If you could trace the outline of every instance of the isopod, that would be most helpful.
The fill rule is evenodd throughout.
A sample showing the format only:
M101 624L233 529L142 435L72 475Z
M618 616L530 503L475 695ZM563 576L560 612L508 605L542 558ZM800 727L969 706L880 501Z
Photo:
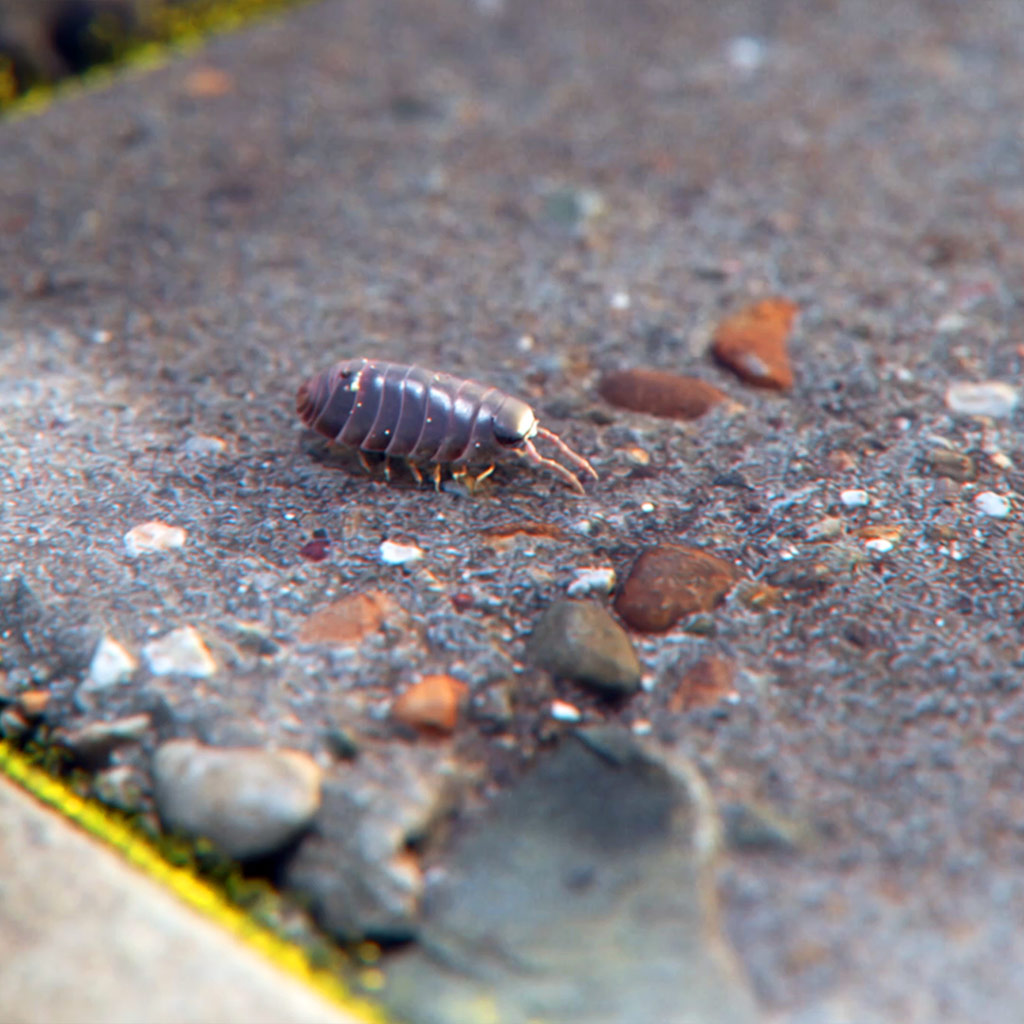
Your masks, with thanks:
M439 481L441 464L463 465L474 459L489 460L502 451L510 451L534 464L556 472L571 488L583 494L583 488L576 474L556 460L544 457L532 442L536 436L552 443L571 465L596 479L598 475L588 460L571 449L558 435L540 425L532 408L527 403L496 388L419 367L362 358L341 361L308 379L298 390L295 408L305 424L334 441L367 452L382 452L387 457L404 457L419 479L416 462L433 462L435 485Z

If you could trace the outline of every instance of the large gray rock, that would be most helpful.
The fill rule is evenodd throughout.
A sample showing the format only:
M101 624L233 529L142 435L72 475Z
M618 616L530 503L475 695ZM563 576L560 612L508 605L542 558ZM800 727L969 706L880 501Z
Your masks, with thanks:
M426 890L419 947L398 957L389 968L385 1001L404 1019L419 1024L456 1024L488 1018L510 1024L547 1019L565 1024L634 1024L641 1021L704 1024L744 1024L755 1019L753 998L717 927L712 863L718 832L716 815L703 781L689 762L668 763L638 743L623 729L584 730L538 764L531 774L497 801L491 814L457 841L436 884Z
M208 838L227 855L243 859L270 854L282 847L309 825L319 809L321 772L316 763L305 753L287 750L269 751L253 748L211 748L190 740L173 740L162 745L156 753L153 766L157 807L165 825L196 837Z

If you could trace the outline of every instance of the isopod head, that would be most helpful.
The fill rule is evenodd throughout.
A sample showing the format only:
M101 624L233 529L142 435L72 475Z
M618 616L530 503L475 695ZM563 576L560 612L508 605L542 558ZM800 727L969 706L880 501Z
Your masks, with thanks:
M505 396L493 414L491 425L494 437L498 444L508 447L517 447L536 435L539 425L531 406L513 396Z

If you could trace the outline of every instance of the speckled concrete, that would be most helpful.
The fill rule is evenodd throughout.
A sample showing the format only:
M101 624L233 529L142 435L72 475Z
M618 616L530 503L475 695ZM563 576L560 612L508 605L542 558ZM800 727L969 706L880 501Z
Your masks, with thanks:
M422 745L389 719L391 698L421 675L446 671L470 686L470 709L437 760L465 769L456 828L477 828L490 801L569 726L550 717L552 699L571 702L585 722L622 724L696 763L717 803L784 817L806 841L772 850L735 838L717 872L726 930L765 1013L791 1022L1016 1021L1023 1000L1024 764L1020 411L991 422L953 412L945 402L951 383L996 379L1020 389L1022 369L1024 7L1012 0L970 6L935 2L617 3L354 0L315 6L213 43L202 53L60 102L41 116L0 126L0 563L34 595L5 603L4 687L49 690L43 729L147 713L149 732L112 755L147 776L155 744L174 735L222 745L277 745L310 752L336 792L358 775L332 738L341 727L383 764L398 745ZM292 397L305 374L358 353L417 363L490 381L527 399L602 475L584 499L527 466L502 462L490 488L476 498L367 477L355 458L330 456L298 427ZM611 566L622 579L643 546L691 544L733 561L762 594L737 594L693 628L634 638L648 688L613 707L525 664L525 636L580 568ZM784 395L751 390L708 359L707 345L719 317L746 301L778 293L802 308L791 350L797 383ZM599 372L638 363L705 377L741 405L686 426L611 409L595 393ZM108 634L139 659L147 643L185 625L197 629L217 667L207 678L155 674L144 661L126 684L76 695L96 637ZM392 602L380 630L347 647L300 642L302 623L341 595L373 588ZM713 654L736 662L736 697L712 709L670 712L671 689L690 665ZM151 519L187 530L184 547L130 558L123 535ZM412 839L421 871L444 870L446 835L432 834ZM382 540L418 544L425 558L407 569L381 563ZM332 541L323 562L299 553L319 529Z

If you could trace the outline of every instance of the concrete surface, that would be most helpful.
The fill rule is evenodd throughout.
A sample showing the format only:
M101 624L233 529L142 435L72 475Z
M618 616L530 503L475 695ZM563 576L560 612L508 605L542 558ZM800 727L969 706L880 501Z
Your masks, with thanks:
M329 1003L130 867L118 856L7 781L0 779L0 1019L9 1024L87 1024L93 1022L208 1024L249 1021L271 1024L356 1024L356 1019Z
M1005 419L958 415L945 401L950 384L996 378L1019 394L1022 381L1024 7L1017 0L790 2L354 0L316 5L214 43L200 54L61 102L37 118L0 125L0 565L35 597L6 605L2 654L8 699L30 686L50 693L41 731L148 714L144 734L110 756L147 779L157 743L172 737L300 749L316 758L335 792L360 773L329 737L342 727L387 767L390 750L424 747L390 722L391 700L421 675L447 671L471 688L471 709L445 750L476 779L455 816L460 831L484 826L486 805L565 729L549 715L554 698L573 703L583 721L635 728L698 766L716 803L741 820L787 818L810 842L760 845L737 836L717 873L726 932L767 1016L800 1024L1017 1021L1024 1001L1024 746L1021 408ZM584 499L524 466L503 464L479 498L370 479L354 459L330 458L299 429L292 400L301 379L336 359L368 353L484 379L525 397L602 475ZM652 543L690 544L728 559L767 594L760 605L734 597L692 629L634 638L648 688L612 707L525 664L525 636L579 568L612 566L621 578ZM706 344L724 312L771 293L799 303L794 389L782 395L751 390L709 360ZM607 407L596 394L601 371L635 364L695 374L715 383L746 410L685 426ZM380 630L347 647L303 643L302 623L343 595L374 589L389 602ZM141 654L154 639L190 625L205 641L217 670L203 678L154 673ZM735 695L714 707L683 711L672 690L690 666L711 655L736 663ZM97 635L110 635L141 663L129 680L97 695L79 690ZM410 836L395 827L409 886L445 868L445 835ZM131 558L123 535L154 518L187 531L181 549ZM381 563L382 540L418 544L425 557L409 570ZM301 554L319 529L333 542L320 563Z

